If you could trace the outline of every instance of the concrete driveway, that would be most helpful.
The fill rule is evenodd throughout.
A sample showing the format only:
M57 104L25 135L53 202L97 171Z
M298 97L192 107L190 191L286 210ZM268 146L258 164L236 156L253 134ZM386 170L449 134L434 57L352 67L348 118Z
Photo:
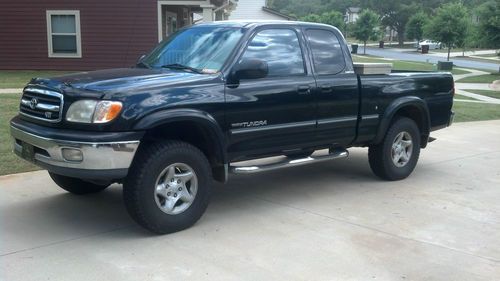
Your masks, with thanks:
M397 182L384 182L374 177L369 169L365 149L352 149L350 159L280 170L257 175L232 177L227 186L217 185L207 213L193 228L172 235L154 236L136 226L127 215L123 206L120 186L114 186L100 194L83 197L74 196L60 190L49 179L44 171L0 177L0 280L181 280L185 279L226 280L499 280L500 274L500 121L459 123L433 135L439 139L422 152L419 164L411 178Z

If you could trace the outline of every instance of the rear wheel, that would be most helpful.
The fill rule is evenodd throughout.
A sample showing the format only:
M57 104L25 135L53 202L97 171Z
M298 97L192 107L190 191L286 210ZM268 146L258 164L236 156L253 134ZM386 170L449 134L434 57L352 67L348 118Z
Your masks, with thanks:
M81 179L64 176L56 174L49 172L49 174L52 179L58 186L67 191L74 194L81 195L95 193L99 192L107 188L110 185L101 185L85 181Z
M124 184L123 194L127 210L133 219L139 224L150 231L161 234L170 233L182 230L191 226L199 219L207 208L210 196L212 178L211 173L211 167L205 155L197 148L187 143L178 141L166 141L150 144L144 147L139 152Z
M404 117L400 117L394 121L387 131L383 140L380 144L369 146L369 163L372 170L379 177L386 180L399 180L408 177L412 172L417 164L420 152L420 132L416 123L411 119Z

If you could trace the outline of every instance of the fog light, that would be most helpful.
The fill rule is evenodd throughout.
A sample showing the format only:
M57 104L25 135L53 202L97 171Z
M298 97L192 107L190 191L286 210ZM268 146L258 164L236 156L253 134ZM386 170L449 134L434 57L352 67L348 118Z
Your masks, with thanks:
M65 160L75 162L81 162L83 159L83 154L81 150L72 148L62 148L62 155Z

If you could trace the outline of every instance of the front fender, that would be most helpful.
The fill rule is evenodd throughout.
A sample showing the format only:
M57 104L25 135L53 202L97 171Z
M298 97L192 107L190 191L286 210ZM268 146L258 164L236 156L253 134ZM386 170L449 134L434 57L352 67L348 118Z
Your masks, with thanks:
M395 100L386 108L382 117L380 123L376 136L373 143L376 144L380 143L383 139L393 119L397 112L403 109L408 107L413 108L418 110L422 119L420 124L418 124L421 129L422 137L422 147L426 146L430 130L430 116L428 107L425 101L419 97L413 96L404 96L406 97L401 97Z
M187 121L194 122L206 129L214 143L217 147L215 152L218 159L223 163L227 163L227 157L225 150L226 144L223 132L215 118L208 113L200 110L192 109L170 109L168 110L164 110L153 113L139 120L134 126L133 130L142 130L146 131L162 125L164 125L182 121Z

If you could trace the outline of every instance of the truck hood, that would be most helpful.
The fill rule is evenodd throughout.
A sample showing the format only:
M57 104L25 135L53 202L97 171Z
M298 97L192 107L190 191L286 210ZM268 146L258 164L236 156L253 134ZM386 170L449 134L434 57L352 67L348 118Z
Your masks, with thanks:
M98 97L111 96L117 93L124 95L153 88L162 87L162 88L184 83L192 83L200 80L204 80L218 74L200 74L177 70L161 69L129 68L120 68L116 69L111 69L77 73L47 78L34 78L29 84L40 85L58 89L69 95L77 95Z

